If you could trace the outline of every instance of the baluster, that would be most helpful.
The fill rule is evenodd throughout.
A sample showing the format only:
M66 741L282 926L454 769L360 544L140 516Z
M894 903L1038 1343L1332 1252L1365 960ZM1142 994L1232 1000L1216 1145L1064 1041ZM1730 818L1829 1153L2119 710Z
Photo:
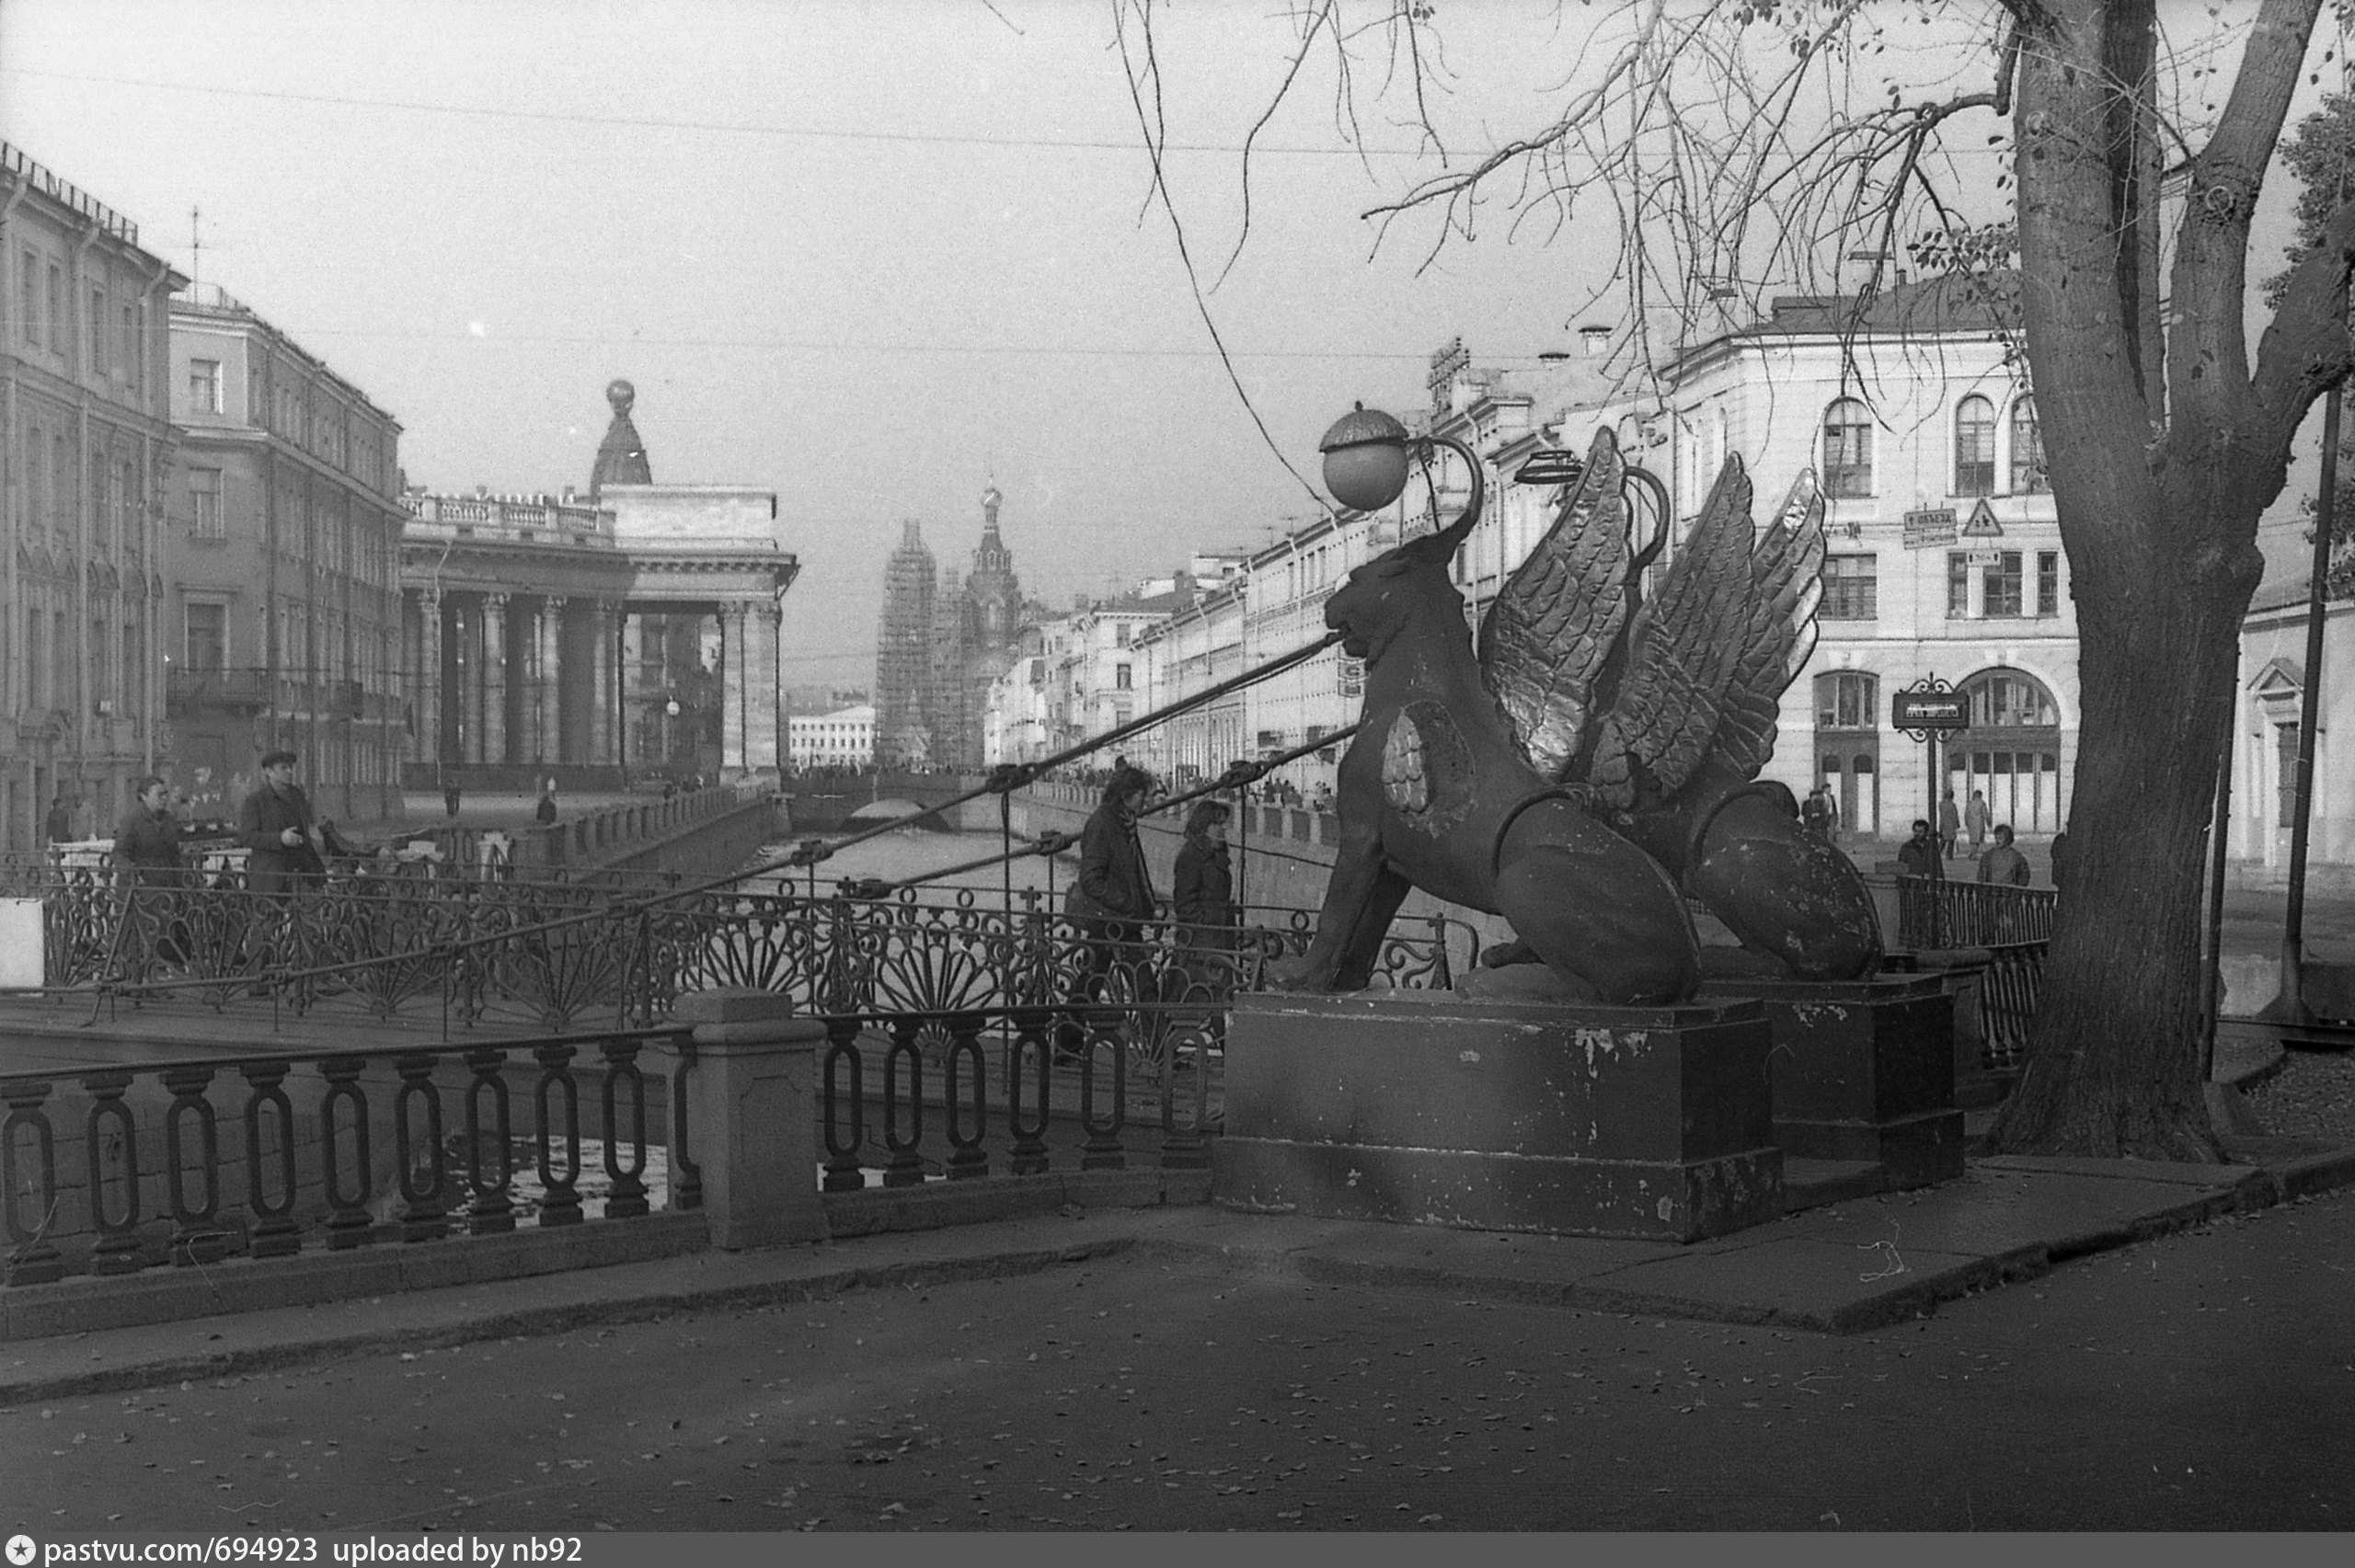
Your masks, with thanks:
M292 1217L298 1192L295 1164L295 1127L293 1108L281 1084L292 1067L286 1060L250 1064L240 1070L250 1086L245 1111L248 1183L247 1207L255 1219L248 1235L247 1255L257 1259L293 1254L301 1249L301 1236ZM265 1180L262 1116L265 1107L276 1112L280 1196L271 1201ZM330 1143L324 1150L327 1192L332 1203L335 1188L333 1150ZM323 1118L323 1138L332 1119Z
M373 1219L369 1207L373 1193L373 1159L371 1127L365 1088L360 1081L368 1065L365 1058L328 1058L317 1063L327 1085L321 1099L320 1124L323 1194L330 1212L325 1227L327 1246L331 1250L348 1250L373 1241ZM354 1162L350 1187L346 1186L338 1121L338 1109L348 1105L350 1113Z
M903 1013L891 1019L891 1041L885 1057L884 1087L885 1143L890 1154L883 1174L885 1187L922 1185L923 1177L920 1146L923 1134L922 1061L917 1044L919 1019ZM899 1073L903 1061L907 1070L907 1131L902 1134Z
M1050 1167L1045 1134L1048 1124L1052 1078L1052 1059L1048 1032L1054 1016L1042 1011L1015 1014L1014 1034L1007 1049L1008 1127L1013 1139L1008 1170L1015 1176L1045 1173ZM1037 1100L1036 1117L1025 1119L1023 1102L1025 1061L1030 1065Z
M503 1073L507 1053L493 1047L470 1050L464 1059L473 1073L466 1098L467 1181L471 1195L465 1225L469 1234L506 1233L516 1229L510 1190L513 1175L510 1093ZM485 1144L497 1150L491 1174L486 1175ZM492 1112L490 1126L486 1129L482 1113L486 1097Z
M1204 1085L1208 1077L1208 1026L1189 1024L1169 1030L1167 1060L1160 1091L1160 1124L1163 1136L1159 1164L1162 1169L1205 1169L1209 1162L1201 1134ZM1195 1103L1189 1116L1178 1115L1178 1102L1189 1093ZM1178 1068L1191 1047L1191 1070L1181 1077Z
M447 1185L448 1164L438 1086L431 1081L437 1059L430 1054L404 1055L396 1059L396 1070L402 1082L395 1096L394 1119L398 1185L405 1204L400 1217L402 1241L408 1243L441 1239L448 1230L444 1199ZM418 1149L411 1137L411 1106L421 1099L423 1103L430 1183L419 1183L416 1171Z
M167 1200L175 1224L167 1253L175 1266L217 1262L226 1252L226 1239L215 1222L219 1203L217 1116L205 1094L214 1073L208 1068L181 1068L165 1071L162 1081L175 1097L164 1118ZM201 1207L187 1203L182 1120L190 1114L196 1118L203 1197Z
M148 1265L141 1253L136 1230L140 1216L140 1174L135 1118L121 1098L133 1080L130 1070L113 1070L87 1075L81 1082L94 1099L86 1120L86 1149L90 1213L97 1240L92 1257L92 1273L104 1276L136 1272ZM122 1216L119 1219L109 1217L106 1199L105 1143L102 1123L114 1122L120 1138L121 1172L125 1193Z
M827 1019L829 1044L822 1073L823 1129L828 1157L821 1186L824 1191L859 1190L865 1182L860 1158L865 1139L864 1126L863 1062L857 1041L858 1022L855 1017L838 1016ZM841 1087L838 1068L847 1064L848 1084L846 1095ZM842 1105L846 1097L849 1109L847 1130L843 1127Z
M606 1219L620 1219L645 1215L649 1209L643 1176L646 1162L646 1096L643 1074L636 1060L642 1047L638 1040L602 1041L600 1048L605 1067L601 1096L605 1172L611 1184L605 1207ZM631 1091L632 1119L628 1165L621 1162L622 1142L617 1130L619 1087L626 1082Z
M543 1228L580 1223L583 1217L576 1185L580 1171L578 1090L569 1067L577 1047L557 1044L534 1047L534 1055L543 1068L534 1093L537 1168L545 1194L538 1222ZM561 1089L566 1162L561 1176L555 1168L550 1122L550 1090Z
M47 1082L18 1080L0 1084L0 1098L9 1106L5 1120L0 1120L0 1183L6 1183L0 1200L12 1246L3 1276L7 1286L50 1283L63 1277L63 1259L49 1239L57 1212L57 1178L53 1131L44 1106L52 1086ZM19 1207L20 1196L34 1192L34 1185L18 1177L19 1130L31 1127L37 1154L38 1204L29 1215Z
M702 1187L699 1166L689 1155L686 1077L695 1064L692 1032L683 1032L675 1037L678 1062L672 1074L669 1088L672 1130L668 1156L670 1170L670 1208L680 1212L702 1207Z
M949 1021L951 1038L944 1058L944 1104L947 1135L954 1151L948 1162L948 1176L951 1181L987 1176L989 1161L982 1146L987 1122L984 1086L984 1056L978 1037L983 1022L979 1014L958 1014ZM971 1077L970 1106L960 1107L960 1075L969 1070ZM967 1132L962 1109L970 1108L971 1129Z
M1127 1051L1116 1029L1100 1024L1090 1028L1080 1064L1081 1124L1086 1137L1082 1148L1081 1170L1125 1168L1121 1137L1125 1125L1125 1098ZM1108 1047L1111 1061L1110 1115L1099 1123L1096 1116L1097 1095L1095 1090L1099 1055Z

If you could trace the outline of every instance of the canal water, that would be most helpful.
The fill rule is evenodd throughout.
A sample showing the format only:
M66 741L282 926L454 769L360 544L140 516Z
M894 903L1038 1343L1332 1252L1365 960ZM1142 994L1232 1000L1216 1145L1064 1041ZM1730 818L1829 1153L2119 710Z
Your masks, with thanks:
M930 881L936 871L999 853L1005 846L996 833L939 831L905 826L837 852L815 868L817 892L822 897L832 895L844 879L879 877L897 885L923 877L926 890L941 894L954 888L971 888L985 892L1002 892L1010 875L1014 889L1049 887L1049 866L1043 856L1022 854L1008 866L994 864ZM1053 886L1059 894L1069 886L1075 868L1067 861L1055 868ZM760 853L763 861L781 858L792 851L792 842L766 844ZM797 892L809 888L810 873L806 869L793 873L792 882ZM766 886L776 879L765 877L757 880Z

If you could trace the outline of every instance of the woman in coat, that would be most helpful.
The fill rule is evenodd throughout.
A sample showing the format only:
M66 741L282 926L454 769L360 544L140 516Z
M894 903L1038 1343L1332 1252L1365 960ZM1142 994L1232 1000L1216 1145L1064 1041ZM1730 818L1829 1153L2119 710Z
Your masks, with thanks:
M1234 960L1223 956L1235 949L1236 916L1232 869L1226 835L1231 808L1223 802L1204 797L1189 812L1173 869L1172 903L1187 1001L1207 997L1220 1007L1209 1024L1213 1036L1223 1036L1223 1007L1235 983Z

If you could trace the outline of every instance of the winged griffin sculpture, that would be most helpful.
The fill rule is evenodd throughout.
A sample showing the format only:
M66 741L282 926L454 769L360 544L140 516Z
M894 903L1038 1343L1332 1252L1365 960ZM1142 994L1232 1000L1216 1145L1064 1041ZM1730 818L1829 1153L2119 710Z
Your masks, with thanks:
M1706 505L1648 599L1642 580L1665 538L1633 548L1624 459L1605 428L1549 530L1486 613L1475 649L1448 565L1481 512L1483 487L1476 462L1470 505L1447 530L1409 541L1358 568L1327 601L1326 622L1367 666L1361 725L1339 767L1340 847L1312 947L1281 979L1298 990L1351 990L1367 984L1388 923L1410 887L1501 916L1574 994L1617 1005L1686 1000L1704 978L1688 893L1740 938L1751 972L1811 979L1853 979L1876 966L1881 940L1870 895L1851 861L1802 827L1789 789L1756 777L1773 750L1779 697L1812 652L1824 547L1821 497L1804 476L1763 532L1752 521L1752 485L1738 456L1729 458Z

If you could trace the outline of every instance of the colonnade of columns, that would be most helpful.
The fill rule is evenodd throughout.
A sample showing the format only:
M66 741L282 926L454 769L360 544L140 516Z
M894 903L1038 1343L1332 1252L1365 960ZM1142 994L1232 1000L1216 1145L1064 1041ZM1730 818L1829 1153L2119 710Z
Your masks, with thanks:
M777 655L782 610L775 598L696 605L512 592L421 589L407 594L407 641L417 761L448 765L611 764L645 760L623 757L624 714L664 693L625 690L624 647L632 617L717 619L719 631L720 770L726 774L778 767L782 748Z

